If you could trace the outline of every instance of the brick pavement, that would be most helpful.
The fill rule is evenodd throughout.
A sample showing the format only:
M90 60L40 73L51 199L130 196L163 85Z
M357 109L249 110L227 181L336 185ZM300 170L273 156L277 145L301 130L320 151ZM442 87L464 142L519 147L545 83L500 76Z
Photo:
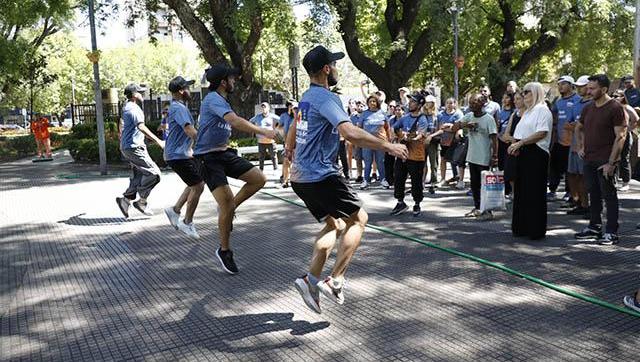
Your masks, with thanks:
M324 300L322 316L307 310L292 285L293 279L304 271L311 253L311 239L319 227L305 210L262 194L242 206L231 237L241 273L231 277L222 272L213 256L217 238L212 197L205 193L195 218L202 240L189 239L170 227L160 209L173 203L183 186L177 176L167 172L149 200L158 215L148 218L135 213L128 221L121 217L112 199L127 186L126 177L98 177L96 167L68 164L64 157L52 164L32 164L26 161L0 165L0 360L141 360L162 361L185 360L402 360L636 360L640 319L586 303L468 260L369 229L349 272L346 305L339 307ZM455 191L442 191L424 201L422 218L415 219L407 214L393 220L386 215L394 203L389 192L375 188L363 194L372 222L442 245L486 258L582 293L620 305L621 297L638 286L637 259L638 240L633 215L640 205L634 193L623 195L623 241L618 247L598 247L571 239L572 232L584 224L551 210L550 236L542 243L510 238L506 217L484 225L459 217L472 206L470 199ZM268 191L295 200L291 191L270 187ZM78 174L79 178L59 177Z

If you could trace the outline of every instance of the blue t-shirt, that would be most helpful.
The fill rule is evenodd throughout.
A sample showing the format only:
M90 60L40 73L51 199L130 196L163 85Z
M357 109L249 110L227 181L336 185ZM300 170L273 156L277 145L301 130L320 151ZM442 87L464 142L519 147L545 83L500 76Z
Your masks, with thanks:
M144 123L144 113L140 107L134 102L127 102L123 109L122 117L123 123L121 137L121 149L130 149L145 146L144 139L144 134L138 129L138 125Z
M498 113L498 123L499 121L498 128L498 133L500 134L504 134L508 125L510 118L514 111L514 109L504 109L502 107Z
M394 129L401 129L405 132L410 132L414 124L416 124L416 133L426 133L429 126L427 118L424 114L420 114L417 118L411 115L411 113L407 113L400 118L395 124Z
M296 122L296 147L291 172L291 181L301 183L319 182L330 176L339 174L339 169L336 163L340 137L337 127L340 123L349 121L349 117L345 112L339 97L324 87L312 84L308 90L304 93L299 104L300 117Z
M226 122L223 117L227 114L233 112L227 100L215 91L209 93L204 99L201 105L200 112L200 126L194 150L194 155L204 154L213 151L225 150L228 146L229 138L231 134L231 125Z
M184 103L174 100L170 103L167 119L169 125L167 137L164 150L164 157L165 161L174 160L188 159L192 158L192 139L184 132L184 127L188 125L194 125L194 122L191 113Z
M361 115L356 113L355 113L350 116L350 120L352 124L358 127L362 127L361 119Z
M558 99L555 103L552 110L557 116L558 121L556 129L558 141L564 138L564 134L566 130L564 130L564 124L571 123L575 122L575 113L573 109L575 105L581 101L581 97L574 93L572 95Z
M446 109L438 113L437 122L437 129L440 129L442 125L448 124L452 124L456 122L461 120L464 116L461 110L456 110L452 113L447 113ZM440 136L441 141L445 144L449 144L451 140L452 140L454 136L453 132L445 132Z
M639 91L636 87L630 89L626 89L624 93L628 104L633 107L640 107L640 89Z
M266 116L261 113L251 118L250 122L261 128L273 130L275 125L278 121L278 117L274 114L270 113ZM258 138L259 143L273 143L273 140L266 137L260 134L256 134L257 140Z
M278 124L279 123L283 128L285 139L287 135L294 118L286 112L280 116Z
M384 124L388 121L387 116L382 110L375 111L365 110L360 118L361 118L362 128L369 133L376 136L381 135L384 131Z
M168 128L167 130L164 126L165 126L168 124L168 120L167 116L166 116L162 118L161 122L161 126L163 126L161 129L162 131L162 140L165 140L166 142L168 135Z

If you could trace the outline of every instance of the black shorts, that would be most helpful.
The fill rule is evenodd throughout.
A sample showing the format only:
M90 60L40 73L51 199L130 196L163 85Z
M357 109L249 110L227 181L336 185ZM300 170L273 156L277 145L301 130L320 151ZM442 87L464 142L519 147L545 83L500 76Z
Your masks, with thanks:
M354 191L349 186L345 178L336 175L332 175L321 181L310 183L302 183L290 182L294 191L304 202L311 213L319 222L323 222L328 216L335 218L349 217L362 208L362 202Z
M183 159L179 160L170 160L166 162L177 175L189 186L193 186L198 184L202 182L203 180L200 169L200 164L194 159Z
M253 164L237 155L237 151L233 149L228 149L224 151L215 151L194 156L200 164L201 174L209 189L213 191L220 186L228 185L227 177L231 177L237 179L245 173L254 168Z

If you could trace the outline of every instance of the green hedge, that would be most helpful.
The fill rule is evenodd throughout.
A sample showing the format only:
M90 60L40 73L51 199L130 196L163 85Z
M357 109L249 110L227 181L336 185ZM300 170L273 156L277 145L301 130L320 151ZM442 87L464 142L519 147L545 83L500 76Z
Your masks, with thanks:
M22 136L8 137L4 141L0 141L0 160L5 161L35 155L37 151L35 139L33 135L20 135ZM64 147L68 139L70 139L70 135L66 134L50 133L51 149L57 149L61 147Z
M87 122L75 125L71 130L71 137L74 139L97 139L97 124L94 122ZM118 138L118 124L114 122L104 122L105 130L105 134L106 138Z
M257 146L258 142L256 137L252 137L248 138L230 139L230 146L233 148L242 147Z
M98 139L71 139L65 144L75 162L99 163L99 156ZM112 163L120 162L120 152L118 140L108 139L105 142L107 162Z

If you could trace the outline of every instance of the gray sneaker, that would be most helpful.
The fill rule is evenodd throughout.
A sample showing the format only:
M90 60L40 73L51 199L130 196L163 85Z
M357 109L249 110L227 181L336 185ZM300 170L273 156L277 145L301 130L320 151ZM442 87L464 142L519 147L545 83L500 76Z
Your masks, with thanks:
M175 212L173 207L169 207L164 209L164 211L171 224L175 229L179 229L178 227L179 217L180 219L180 214Z
M125 218L129 218L128 210L130 206L130 204L129 200L123 197L117 197L116 200L118 206Z
M324 295L331 300L336 303L340 305L344 304L344 292L343 294L344 283L336 283L334 279L330 276L324 280L318 282L316 286L320 291Z
M629 308L635 310L635 311L640 313L640 304L635 298L633 295L627 295L629 296L625 296L623 299L624 304Z
M308 277L309 276L305 275L296 279L294 283L296 288L300 294L307 307L320 315L321 311L319 300L319 293L317 288L313 286L309 282Z
M134 201L132 204L138 211L147 216L153 216L154 214L151 210L147 208L147 204L146 202Z
M602 240L600 242L601 245L613 245L618 244L619 240L618 236L616 234L612 233L605 233L603 236Z

